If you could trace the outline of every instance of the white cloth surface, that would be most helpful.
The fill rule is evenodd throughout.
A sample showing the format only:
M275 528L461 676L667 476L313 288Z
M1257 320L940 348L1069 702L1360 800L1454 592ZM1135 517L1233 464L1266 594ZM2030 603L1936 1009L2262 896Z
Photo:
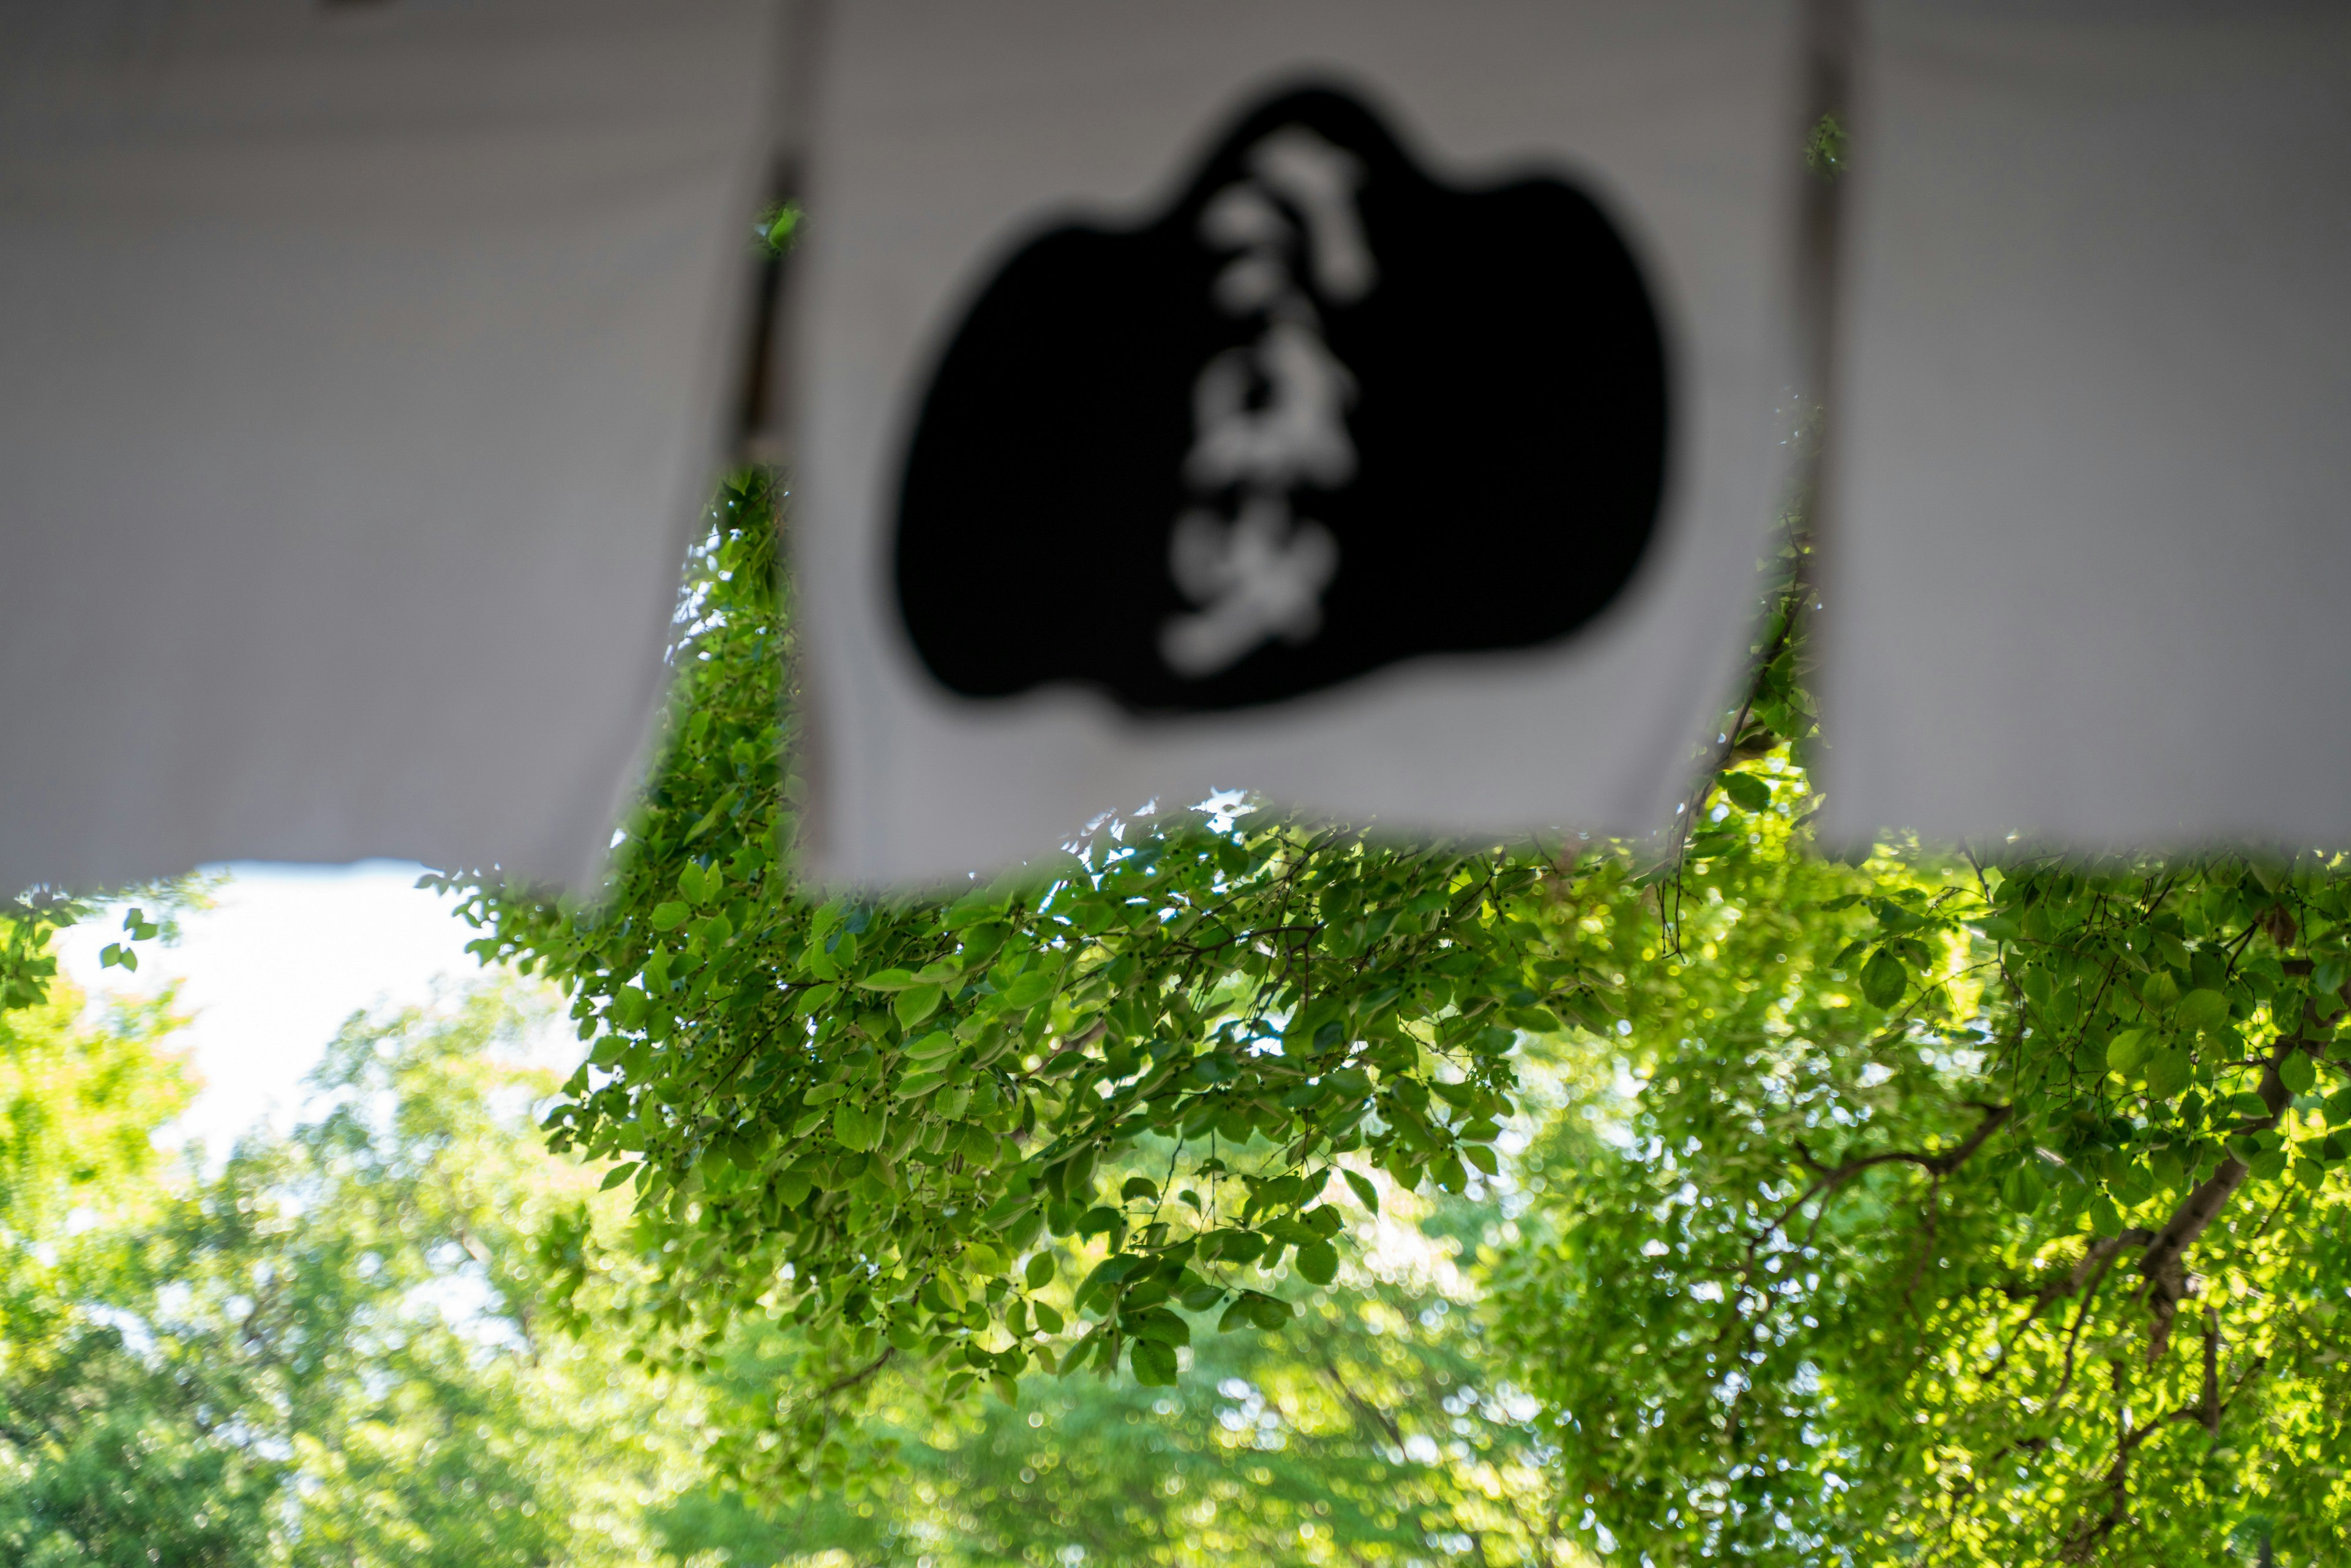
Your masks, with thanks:
M578 884L601 864L665 679L661 656L684 539L717 461L752 275L748 226L771 166L786 17L778 0L418 0L327 6L297 0L94 0L0 6L0 884L117 884L225 859L340 862L389 855Z
M1826 827L1850 840L1891 824L1945 840L2017 831L2082 848L2243 838L2308 844L2351 835L2351 13L2337 5L1884 0L1869 11L1855 128L1848 288L1833 431L1830 528L1823 545Z
M1074 0L842 0L817 39L807 183L811 221L796 287L797 554L810 664L810 870L843 882L949 880L1049 850L1099 812L1186 804L1232 787L1403 831L1650 830L1664 821L1740 667L1761 557L1783 478L1773 406L1787 365L1783 312L1801 136L1795 7L1781 3L1618 5L1496 0L1437 7L1401 0L1207 0L1180 6L1104 6ZM956 698L925 675L889 598L891 508L913 413L943 337L1015 237L1063 213L1114 224L1157 215L1201 146L1254 92L1305 72L1358 82L1395 110L1397 133L1446 178L1472 183L1526 168L1558 169L1595 196L1625 232L1659 300L1672 353L1677 419L1661 539L1639 578L1600 622L1562 644L1533 652L1421 658L1311 696L1238 713L1137 721L1091 692L1063 687L986 702Z

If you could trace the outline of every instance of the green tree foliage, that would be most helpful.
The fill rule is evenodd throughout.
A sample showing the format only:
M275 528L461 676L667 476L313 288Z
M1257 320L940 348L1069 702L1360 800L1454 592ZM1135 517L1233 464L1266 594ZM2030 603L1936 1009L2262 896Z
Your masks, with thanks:
M1633 977L1626 1038L1557 1041L1552 1050L1583 1103L1541 1139L1547 1234L1495 1270L1493 1312L1554 1418L1591 1536L1666 1563L1717 1555L1809 1563L1826 1547L1925 1562L2207 1562L2232 1537L2266 1540L2282 1561L2325 1561L2346 1527L2346 1187L2340 1164L2351 1106L2342 991L2346 883L2335 856L2064 862L2002 844L2000 867L1907 851L1848 869L1782 848L1803 788L1783 772L1752 822L1757 841L1691 871L1680 960L1642 948L1639 924L1609 914L1588 923Z
M1056 1560L1118 1563L1548 1563L1577 1549L1561 1517L1537 1402L1497 1375L1474 1305L1475 1287L1455 1256L1498 1234L1491 1198L1447 1199L1419 1225L1396 1218L1421 1206L1389 1188L1387 1215L1356 1222L1360 1251L1332 1283L1300 1297L1298 1317L1282 1334L1204 1334L1186 1353L1185 1376L1166 1388L1127 1379L1026 1380L1014 1406L989 1399L941 1407L916 1375L883 1371L862 1426L864 1441L893 1446L901 1462L864 1469L860 1483L795 1504L772 1535L749 1528L739 1493L691 1505L679 1545L734 1544L739 1561L761 1561L785 1544L800 1554L836 1551L858 1563L1003 1565ZM750 1354L721 1358L712 1373L726 1392L711 1417L722 1431L732 1423L726 1399L754 1399L792 1367L788 1333Z
M16 896L0 915L0 1012L37 1007L46 999L57 966L49 943L54 933L76 923L87 912L84 903L48 889L37 889Z
M47 998L57 967L50 941L55 934L91 917L99 906L92 899L52 888L37 887L16 895L0 907L0 1013L39 1007ZM180 913L205 904L209 884L204 877L193 875L132 891L145 902L129 907L121 921L122 938L102 949L101 967L138 969L138 942L175 939Z
M798 785L777 771L789 622L775 590L773 498L755 477L724 497L680 615L671 741L601 904L583 908L475 880L463 885L483 957L539 967L569 988L582 1036L599 1043L549 1123L557 1146L624 1159L663 1287L643 1312L688 1364L701 1362L746 1312L782 1304L802 1332L808 1361L770 1418L808 1480L834 1484L844 1473L827 1436L837 1410L899 1356L935 1369L947 1396L984 1383L1012 1399L1023 1371L1128 1366L1149 1385L1170 1385L1196 1320L1224 1329L1277 1330L1293 1308L1271 1285L1284 1264L1306 1286L1333 1278L1344 1194L1374 1167L1454 1192L1497 1166L1491 1141L1512 1111L1514 1031L1559 1028L1559 1012L1604 1017L1593 988L1546 946L1563 874L1548 856L1484 848L1394 848L1266 813L1182 813L1098 825L1056 864L949 899L803 897L785 874ZM1038 1299L1027 1261L1045 1237L1106 1238L1108 1249L1061 1311Z
M550 1083L506 1063L518 1016L488 996L451 1015L353 1021L316 1075L322 1112L287 1138L250 1138L211 1175L159 1153L151 1134L187 1102L168 1000L89 1019L68 987L38 1009L6 1015L0 1086L7 1249L0 1268L0 1562L38 1563L678 1563L698 1568L823 1561L1014 1564L1074 1546L1096 1563L1541 1561L1563 1541L1535 1403L1493 1371L1463 1263L1495 1233L1492 1195L1450 1198L1416 1224L1423 1202L1382 1186L1379 1214L1353 1205L1349 1252L1331 1283L1301 1293L1288 1333L1203 1335L1181 1387L1031 1380L1019 1403L941 1403L919 1369L893 1365L875 1376L875 1409L852 1440L904 1462L862 1466L864 1484L782 1512L746 1504L742 1482L765 1498L760 1409L805 1350L792 1323L759 1315L694 1385L663 1385L633 1370L611 1322L659 1285L641 1265L666 1231L633 1234L626 1194L541 1148L518 1110ZM1108 1239L1069 1238L1031 1298L1063 1313ZM712 1491L702 1449L713 1442L738 1489Z
M1121 1401L1196 1403L1238 1356L1308 1365L1318 1333L1298 1309L1329 1291L1376 1173L1403 1187L1460 1193L1502 1170L1495 1138L1540 1081L1562 1102L1526 1155L1526 1236L1491 1256L1489 1312L1506 1360L1482 1375L1538 1397L1543 1486L1564 1523L1515 1538L1557 1561L1560 1534L1626 1560L2182 1561L2263 1545L2280 1561L2315 1561L2344 1531L2344 1377L2345 866L2320 852L2065 861L2015 841L1951 852L1888 841L1856 862L1812 844L1800 543L1757 638L1753 685L1675 833L1649 842L1406 846L1228 803L1096 824L1057 862L933 898L817 898L788 880L799 783L778 768L792 640L773 570L772 493L752 477L723 497L681 613L669 740L602 902L590 908L460 877L482 953L550 973L596 1052L548 1121L558 1145L619 1160L638 1216L630 1313L645 1354L720 1376L765 1343L763 1396L728 1417L727 1465L768 1502L812 1487L835 1508L912 1496L969 1524L956 1550L986 1561L1010 1490L964 1437L1050 1408L1090 1423ZM1050 1394L1016 1381L1031 1368L1131 1372L1133 1394ZM1116 1445L1095 1441L1056 1472L1107 1488ZM1213 1338L1291 1325L1256 1351ZM973 1411L954 1396L990 1386L1007 1402Z
M93 1281L109 1275L112 1236L148 1231L167 1206L160 1186L163 1165L148 1134L183 1106L191 1091L176 1060L160 1046L172 1024L162 1005L117 1012L101 1022L80 1023L81 997L52 981L44 951L36 1005L0 1013L0 1559L22 1564L148 1563L150 1548L172 1561L200 1564L255 1562L265 1539L276 1467L236 1445L210 1440L219 1416L190 1383L161 1376L130 1348L122 1324L93 1298Z
M613 1348L561 1333L542 1322L541 1221L584 1201L593 1178L540 1147L520 1104L552 1086L498 1061L517 1016L496 998L478 998L454 1017L354 1021L334 1042L314 1082L330 1109L287 1137L247 1139L214 1174L162 1162L149 1135L185 1101L161 1006L93 1027L76 1019L79 998L63 988L42 1008L0 1019L0 1096L7 1132L0 1188L0 1561L26 1564L614 1564L666 1562L647 1510L697 1479L692 1405L624 1367Z

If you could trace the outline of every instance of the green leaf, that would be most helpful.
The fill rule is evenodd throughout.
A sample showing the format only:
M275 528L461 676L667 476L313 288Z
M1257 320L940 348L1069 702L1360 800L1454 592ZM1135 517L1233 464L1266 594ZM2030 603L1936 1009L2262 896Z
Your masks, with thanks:
M2221 992L2211 989L2194 989L2184 995L2179 1005L2178 1017L2183 1028L2199 1030L2225 1019L2229 1014L2229 1003Z
M2298 1096L2310 1093L2316 1086L2316 1064L2306 1052L2296 1049L2279 1061L2276 1070L2281 1081L2291 1093Z
M1224 1287L1204 1281L1181 1292L1177 1299L1187 1311L1203 1313L1226 1300L1227 1291Z
M1030 1008L1050 997L1058 987L1059 972L1050 968L1038 968L1023 974L1012 981L1002 992L1006 1008L1017 1010Z
M599 1191L609 1191L632 1178L641 1167L638 1164L620 1164L607 1173L600 1186Z
M2107 1064L2115 1071L2126 1077L2133 1075L2146 1060L2153 1045L2153 1037L2147 1029L2134 1028L2118 1032L2109 1043L2106 1052Z
M1030 1291L1041 1289L1051 1281L1056 1272L1056 1259L1052 1253L1041 1250L1031 1257L1025 1267L1024 1277Z
M1325 1239L1298 1247L1295 1257L1297 1270L1307 1279L1316 1285L1329 1285L1336 1275L1338 1258L1332 1244Z
M675 929L691 916L691 906L681 901L668 901L657 904L651 913L650 921L654 929L665 931Z
M903 1027L910 1030L925 1019L938 1009L943 998L942 988L935 985L917 985L900 991L893 1004L893 1010Z
M1871 1005L1882 1009L1890 1008L1900 999L1908 985L1907 973L1899 961L1885 949L1880 947L1865 965L1859 977L1864 997Z
M899 1100L910 1101L923 1097L946 1082L949 1075L947 1069L943 1066L933 1070L914 1071L900 1081L896 1086L895 1094Z
M2160 1101L2171 1099L2186 1088L2193 1075L2193 1059L2187 1050L2176 1046L2154 1052L2147 1061L2144 1071L2147 1092L2151 1098Z
M736 800L735 794L731 791L711 806L684 835L684 841L692 842L712 829Z
M919 1061L928 1061L947 1056L960 1049L960 1043L948 1032L940 1030L916 1040L906 1048L905 1054L909 1059Z
M1751 774L1740 771L1729 771L1719 776L1719 782L1724 794L1743 810L1750 812L1762 810L1770 806L1772 791L1764 780Z
M1065 1320L1061 1312L1048 1302L1039 1301L1031 1303L1031 1308L1035 1320L1041 1330L1048 1334L1059 1334L1065 1326Z
M851 1103L844 1103L833 1112L832 1127L835 1140L849 1149L862 1152L872 1149L880 1131L880 1121Z
M2037 1209L2044 1195L2044 1187L2039 1174L2033 1168L2033 1161L2029 1159L2010 1171L2001 1181L2000 1193L2002 1202L2014 1212L2029 1214Z
M1090 1272L1073 1294L1073 1304L1082 1309L1089 1301L1112 1291L1145 1260L1135 1255L1120 1253L1108 1257Z
M1150 1340L1138 1340L1133 1344L1132 1364L1136 1382L1144 1386L1173 1386L1178 1380L1178 1358L1175 1345Z
M917 985L917 980L912 972L901 967L883 969L862 977L855 982L858 987L864 989L883 991L900 991Z
M1153 1308L1126 1319L1128 1330L1134 1337L1179 1346L1190 1344L1190 1326L1179 1316L1162 1308Z
M1364 1207L1375 1214L1379 1212L1379 1201L1375 1185L1365 1176L1352 1170L1344 1170L1341 1173L1346 1184Z

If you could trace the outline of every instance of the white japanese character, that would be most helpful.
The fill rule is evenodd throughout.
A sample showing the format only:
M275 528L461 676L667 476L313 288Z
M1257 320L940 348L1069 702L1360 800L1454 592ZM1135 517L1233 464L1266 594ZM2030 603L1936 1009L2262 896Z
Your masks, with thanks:
M1355 395L1355 380L1316 334L1300 323L1276 321L1256 345L1222 352L1204 369L1195 389L1196 439L1184 467L1186 482L1204 490L1238 483L1263 489L1285 489L1302 482L1332 488L1353 478L1358 460L1343 418ZM1252 393L1262 391L1265 401L1252 407Z
M1286 503L1259 497L1245 504L1238 520L1229 524L1205 510L1187 513L1177 523L1171 541L1170 566L1176 583L1202 610L1169 618L1161 628L1160 647L1164 661L1178 674L1196 680L1226 669L1274 636L1297 643L1315 635L1322 624L1321 596L1336 571L1337 544L1326 528L1311 520L1291 521Z
M1255 176L1295 205L1305 218L1309 233L1311 270L1316 286L1327 299L1343 305L1367 295L1376 281L1377 269L1363 229L1354 197L1364 175L1361 162L1311 131L1292 125L1266 139L1253 150L1248 162Z

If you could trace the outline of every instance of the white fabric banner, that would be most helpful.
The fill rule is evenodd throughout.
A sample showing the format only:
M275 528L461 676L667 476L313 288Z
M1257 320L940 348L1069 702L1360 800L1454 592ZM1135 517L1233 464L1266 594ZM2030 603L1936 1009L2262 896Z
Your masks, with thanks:
M1178 6L1105 6L1079 0L842 0L815 43L807 244L796 265L797 543L809 664L812 869L852 882L946 879L1048 850L1102 811L1181 806L1237 786L1399 831L1646 830L1662 822L1737 671L1782 471L1773 434L1802 134L1792 5L1212 0Z
M1946 839L2021 831L2085 847L2243 837L2306 843L2351 836L2351 12L2339 5L1888 0L1869 12L1854 126L1849 291L1835 404L1823 644L1828 825L1847 839L1895 825Z
M230 857L334 862L382 854L580 882L601 862L664 678L660 657L687 528L705 497L738 376L751 280L750 224L773 164L786 17L778 0L468 0L462 4L317 5L307 0L16 1L0 6L0 649L6 730L0 755L0 890L41 880L111 885Z

